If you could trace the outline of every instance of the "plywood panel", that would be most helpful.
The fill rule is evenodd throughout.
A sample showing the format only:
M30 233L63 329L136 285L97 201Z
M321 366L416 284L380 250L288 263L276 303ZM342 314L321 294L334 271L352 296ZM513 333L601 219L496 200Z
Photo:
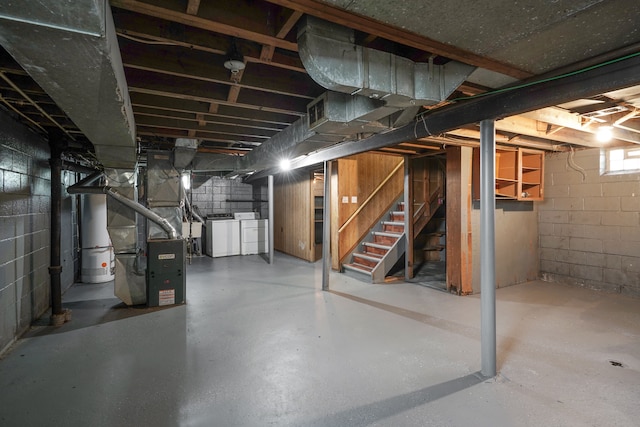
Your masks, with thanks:
M403 160L402 157L365 153L345 159L339 160L338 173L338 211L340 228L348 219L363 203ZM403 168L399 168L394 174L392 178L357 215L343 231L339 233L338 244L339 259L342 260L369 231L372 226L377 222L394 201L403 192Z
M310 261L314 261L313 218L313 205L312 178L309 172L296 171L290 173L277 176L274 186L274 249L290 255Z
M447 178L446 201L446 210L447 214L446 227L447 289L461 289L462 280L461 251L461 208L462 204L461 183L461 147L453 146L447 146L447 161L446 174Z

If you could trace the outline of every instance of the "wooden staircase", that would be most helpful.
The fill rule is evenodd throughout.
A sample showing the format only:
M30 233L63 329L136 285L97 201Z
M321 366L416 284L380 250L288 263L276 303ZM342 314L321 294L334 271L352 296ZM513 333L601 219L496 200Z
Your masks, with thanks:
M444 261L444 251L446 247L446 219L439 209L435 215L431 217L425 229L426 243L422 249L424 252L424 261Z
M403 202L398 202L397 207L386 214L389 219L381 221L359 245L358 249L351 254L351 262L343 264L344 271L353 277L373 283L383 283L386 275L405 252L404 206Z

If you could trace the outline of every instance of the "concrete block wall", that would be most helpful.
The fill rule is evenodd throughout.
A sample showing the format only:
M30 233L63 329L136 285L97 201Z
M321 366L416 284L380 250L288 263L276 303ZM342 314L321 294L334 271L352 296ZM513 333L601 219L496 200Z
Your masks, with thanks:
M600 149L575 151L574 160L579 167L584 168L585 176L569 167L567 153L548 154L545 159L545 201L539 205L540 262L540 271L543 279L578 285L596 289L636 296L640 296L640 173L600 176Z
M50 189L49 149L46 141L15 121L4 112L0 111L0 203L0 352L12 343L15 338L28 329L32 321L46 311L50 303L48 265L49 267Z
M202 214L209 216L224 214L232 214L238 212L260 212L261 218L268 218L267 188L266 185L258 184L251 184L243 183L240 178L232 179L228 179L216 176L212 177L197 175L192 189L193 205L197 206Z

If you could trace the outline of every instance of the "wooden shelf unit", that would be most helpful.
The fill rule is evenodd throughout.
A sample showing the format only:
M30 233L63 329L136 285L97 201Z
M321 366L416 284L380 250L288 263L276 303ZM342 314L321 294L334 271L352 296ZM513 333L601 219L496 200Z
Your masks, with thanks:
M518 170L517 166L518 162L518 153L516 150L502 149L496 149L495 167L496 171L495 193L497 198L515 199L518 195Z
M518 200L527 200L538 201L543 200L544 192L543 193L544 185L544 151L521 148L518 151L519 178Z
M495 187L496 199L526 201L542 201L544 194L544 151L524 148L501 148L496 148L496 157L495 162L496 176ZM473 162L473 195L475 200L479 199L480 177L479 171L480 167L479 149L474 149Z

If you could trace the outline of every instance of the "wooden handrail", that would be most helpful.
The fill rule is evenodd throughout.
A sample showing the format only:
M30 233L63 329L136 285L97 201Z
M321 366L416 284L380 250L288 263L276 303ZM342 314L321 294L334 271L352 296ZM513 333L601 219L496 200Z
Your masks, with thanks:
M383 187L404 164L404 159L393 170L374 190L371 194L345 222L338 230L338 233L341 233L364 208ZM407 207L404 208L407 209Z

